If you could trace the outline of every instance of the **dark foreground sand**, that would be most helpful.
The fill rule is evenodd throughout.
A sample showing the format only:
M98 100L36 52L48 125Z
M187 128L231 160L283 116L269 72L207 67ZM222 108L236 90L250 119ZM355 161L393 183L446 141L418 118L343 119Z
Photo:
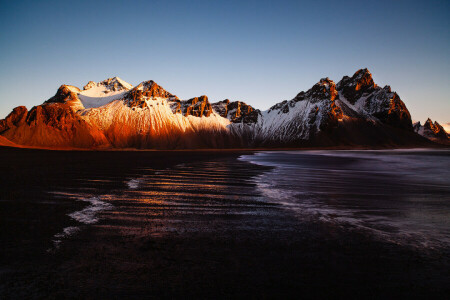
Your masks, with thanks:
M0 299L47 298L145 298L149 297L178 298L192 297L201 298L286 298L347 297L392 298L403 296L430 298L447 296L449 275L448 257L421 254L408 249L373 240L344 228L336 228L311 220L300 220L277 204L264 202L257 194L253 179L269 169L235 160L243 151L117 152L53 151L0 148ZM109 195L114 208L101 213L99 222L91 225L81 225L66 215L84 208L86 203L48 193L54 191L84 194ZM67 226L79 226L81 231L63 240L58 250L53 246L54 235ZM148 175L150 180L147 185L130 190L127 181ZM161 187L161 181L169 183Z

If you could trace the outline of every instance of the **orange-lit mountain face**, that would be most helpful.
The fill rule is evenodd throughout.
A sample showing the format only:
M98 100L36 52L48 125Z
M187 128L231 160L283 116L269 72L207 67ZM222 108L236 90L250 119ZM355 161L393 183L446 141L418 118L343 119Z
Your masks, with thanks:
M160 149L274 147L339 146L378 146L427 145L431 142L414 132L409 112L400 97L388 86L381 88L374 83L370 72L366 69L360 69L351 77L345 76L336 84L328 78L322 79L306 92L301 92L291 100L283 101L262 112L240 101L223 100L212 104L206 95L182 101L153 81L145 81L134 87L116 76L97 83L90 80L82 89L68 85L62 85L53 97L28 111L24 106L16 107L4 120L0 120L0 135L10 143L27 146L44 147L101 149L106 148L137 148Z
M449 135L441 125L436 121L433 123L431 119L428 118L424 124L422 126L420 122L416 122L414 125L414 131L423 136L435 142L447 145L450 145L450 139Z

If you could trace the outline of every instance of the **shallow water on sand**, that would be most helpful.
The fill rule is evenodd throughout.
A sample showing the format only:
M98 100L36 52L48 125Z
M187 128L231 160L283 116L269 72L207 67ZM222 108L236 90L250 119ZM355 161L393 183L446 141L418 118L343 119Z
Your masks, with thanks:
M274 207L279 206L268 202L255 191L256 186L253 179L265 169L253 164L240 162L233 159L218 159L209 161L182 163L170 168L159 170L147 168L136 173L136 177L131 177L124 183L129 187L109 200L116 209L103 212L101 217L105 219L105 227L110 227L120 231L124 234L148 234L154 236L161 236L173 232L181 233L192 232L212 232L233 229L251 230L261 226L261 222L249 222L255 218L264 219L264 215L274 213ZM143 177L140 172L147 173Z
M84 225L91 225L100 222L102 227L118 231L125 235L134 234L156 236L163 236L168 233L205 232L222 232L230 230L258 231L268 229L264 217L279 215L279 220L294 214L300 222L309 221L322 223L363 234L379 241L425 250L450 251L450 150L400 150L360 151L318 150L312 151L262 152L240 156L239 160L231 159L216 159L198 162L187 162L165 169L141 168L130 174L118 189L104 195L95 194L95 188L89 189L89 183L80 194L70 194L73 199L92 203L80 211L71 212L68 216ZM55 244L59 245L61 238L70 238L72 232L76 234L79 229L55 234ZM280 221L277 227L289 226ZM59 196L68 197L67 192L61 192ZM92 184L99 184L97 179Z
M119 232L124 235L163 236L168 233L205 232L213 232L233 230L260 230L268 226L264 216L282 213L279 204L274 204L262 197L256 190L257 186L254 179L264 171L272 169L245 162L238 161L234 158L220 158L207 161L188 162L179 164L172 167L163 169L156 169L145 167L135 170L134 174L129 174L117 189L110 190L108 194L98 194L89 186L98 184L99 180L85 182L84 188L78 188L78 192L54 191L51 194L59 198L70 198L77 201L85 201L91 204L83 209L69 213L69 217L80 223L80 227L95 226ZM59 247L64 238L71 238L71 234L56 233L55 238L55 244ZM79 231L70 231L76 234Z
M413 150L349 151L305 151L265 152L240 156L241 160L261 165L274 167L273 171L266 172L255 179L259 191L269 202L278 203L295 212L300 219L314 218L320 221L362 232L384 241L429 250L450 249L450 150Z

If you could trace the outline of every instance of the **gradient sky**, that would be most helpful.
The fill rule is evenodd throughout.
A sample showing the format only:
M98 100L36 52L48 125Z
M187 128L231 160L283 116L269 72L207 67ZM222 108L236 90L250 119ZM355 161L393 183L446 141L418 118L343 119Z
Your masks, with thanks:
M382 86L389 84L400 96L410 110L413 120L424 121L428 116L442 124L450 121L450 1L225 1L220 3L215 1L1 1L0 18L0 118L5 117L13 107L24 105L30 108L41 103L53 95L62 83L83 87L89 80L100 81L109 77L118 76L134 85L142 81L152 79L183 100L206 93L212 102L226 99L241 100L261 109L266 109L277 102L292 98L302 90L307 90L322 77L329 77L337 82L345 75L351 75L359 68L367 67L372 73L377 84Z

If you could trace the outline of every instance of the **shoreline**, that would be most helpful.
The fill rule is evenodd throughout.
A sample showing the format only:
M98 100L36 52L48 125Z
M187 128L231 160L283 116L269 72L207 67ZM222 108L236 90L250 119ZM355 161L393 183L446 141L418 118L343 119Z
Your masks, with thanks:
M413 149L450 149L450 146L440 144L436 144L431 146L425 147L423 145L419 146L381 146L377 147L369 146L340 146L318 147L285 147L275 148L271 147L263 148L206 148L184 149L150 149L128 148L77 148L55 147L44 147L20 145L16 146L0 145L0 149L13 149L34 150L57 151L68 151L91 152L203 152L237 152L241 151L245 152L268 151L291 151L314 150L385 150L406 149L404 150Z

